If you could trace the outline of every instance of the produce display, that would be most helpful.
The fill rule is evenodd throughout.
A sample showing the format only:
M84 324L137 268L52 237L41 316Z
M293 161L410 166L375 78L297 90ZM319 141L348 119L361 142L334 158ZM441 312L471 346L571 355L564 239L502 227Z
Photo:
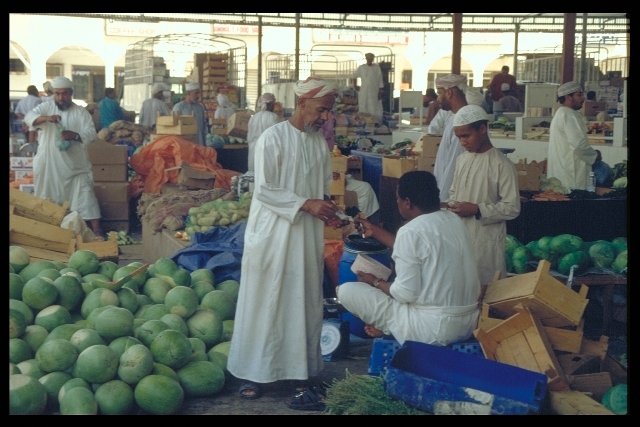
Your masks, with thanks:
M207 397L220 392L225 384L227 359L239 286L233 279L216 284L214 274L209 270L186 271L166 257L149 266L134 262L122 268L109 261L99 262L96 254L87 250L74 253L67 264L44 261L30 262L30 255L21 246L10 246L10 330L9 343L10 377L9 414L53 414L120 415L141 412L154 415L176 414L187 397Z
M252 192L245 192L239 196L238 201L233 201L218 199L209 202L205 202L201 206L189 208L188 215L185 225L185 233L189 237L197 232L204 233L218 226L231 226L248 218L252 195ZM180 238L186 241L184 233L181 233Z
M563 275L569 275L572 266L574 266L574 274L579 275L592 269L600 273L621 274L627 275L627 239L619 236L611 241L602 240L587 242L577 236L569 234L563 234L555 236L545 236L539 239L523 244L511 235L506 235L506 242L505 259L508 273L521 274L534 271L539 261L544 259L550 262L552 269Z

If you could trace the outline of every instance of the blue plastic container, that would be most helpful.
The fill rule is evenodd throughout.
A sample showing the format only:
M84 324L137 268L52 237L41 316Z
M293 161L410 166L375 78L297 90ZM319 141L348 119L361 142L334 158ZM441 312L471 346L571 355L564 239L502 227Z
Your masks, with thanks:
M435 414L461 414L522 415L539 413L547 392L547 375L445 348L407 340L402 347L397 350L387 370L384 380L385 389L387 393L413 407Z
M339 284L350 282L357 281L357 275L350 270L358 254L367 255L388 267L391 265L391 259L388 248L375 240L371 239L367 239L360 242L353 236L349 236L345 241L343 253L339 264L338 279ZM361 338L371 338L364 331L365 323L350 312L344 312L341 316L341 320L350 322L350 333Z

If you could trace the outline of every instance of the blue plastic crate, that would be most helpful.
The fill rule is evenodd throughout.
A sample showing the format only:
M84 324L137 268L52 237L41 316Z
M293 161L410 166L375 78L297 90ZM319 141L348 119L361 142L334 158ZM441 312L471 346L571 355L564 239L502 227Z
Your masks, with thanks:
M379 376L384 374L392 359L397 350L400 348L400 344L395 339L391 338L380 337L373 340L372 350L369 363L368 374L372 376Z
M397 350L388 367L384 379L385 391L393 397L421 410L436 414L462 414L521 415L539 413L547 392L547 375L514 366L474 356L446 348L410 341Z
M459 352L468 354L470 355L484 357L480 344L476 339L471 339L464 342L452 344L448 347Z

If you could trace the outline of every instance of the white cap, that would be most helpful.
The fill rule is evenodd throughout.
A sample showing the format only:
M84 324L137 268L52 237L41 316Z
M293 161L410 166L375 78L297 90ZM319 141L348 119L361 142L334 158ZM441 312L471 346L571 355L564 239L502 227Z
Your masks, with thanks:
M197 82L193 82L191 83L186 83L185 88L185 89L187 92L200 89L200 87L198 83Z
M579 91L582 90L582 89L579 82L575 81L571 81L564 84L558 87L558 96L562 96L574 93Z
M488 116L485 110L481 107L477 105L466 105L456 112L454 118L453 126L461 126L465 125L479 121L488 121Z
M51 84L54 89L63 89L68 88L73 89L73 84L71 80L63 76L58 76L51 81Z
M484 95L482 94L477 90L467 90L465 97L468 104L473 105L482 105L484 100Z
M165 85L162 83L155 83L152 87L152 89L151 94L153 95L157 94L157 93L165 90Z

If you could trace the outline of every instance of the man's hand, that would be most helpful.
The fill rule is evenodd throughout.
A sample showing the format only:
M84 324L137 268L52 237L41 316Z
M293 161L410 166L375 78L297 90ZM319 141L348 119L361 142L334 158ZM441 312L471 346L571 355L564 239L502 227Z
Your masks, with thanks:
M357 280L364 283L368 284L372 286L378 279L379 278L370 273L366 273L358 270L357 275Z
M306 212L323 221L327 226L340 226L342 223L341 219L335 214L340 208L332 202L318 199L308 199L301 208L302 211Z
M79 138L79 134L78 133L73 131L66 130L61 133L62 140L72 141L77 139L75 138Z
M452 212L456 213L461 217L467 217L476 215L479 210L479 206L476 204L468 202L457 202L453 204L450 204L448 209Z
M57 115L52 115L50 116L40 116L36 118L33 122L33 126L38 125L44 123L59 123L61 119L61 116Z

